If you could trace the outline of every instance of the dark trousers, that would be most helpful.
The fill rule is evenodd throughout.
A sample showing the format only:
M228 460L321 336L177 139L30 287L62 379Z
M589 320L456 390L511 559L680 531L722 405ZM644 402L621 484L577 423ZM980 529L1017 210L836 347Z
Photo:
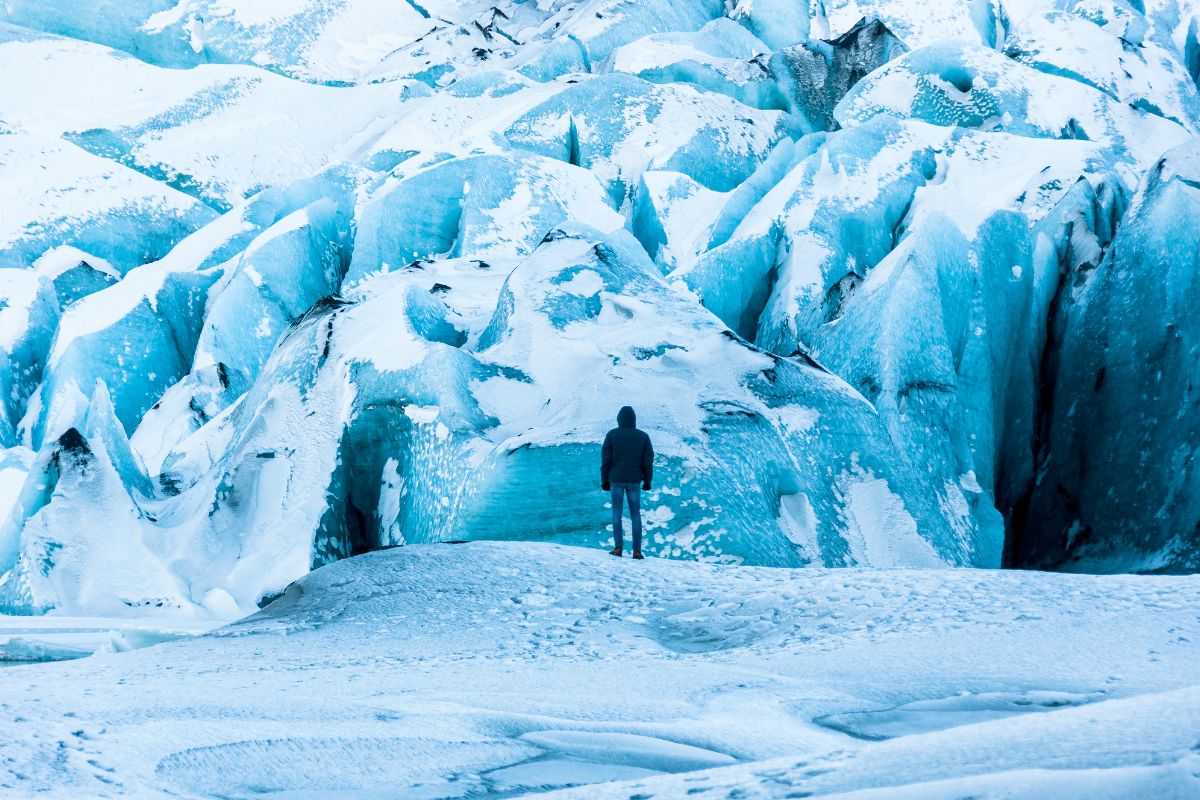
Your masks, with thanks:
M640 513L640 497L641 485L636 483L612 483L611 488L611 499L613 514L613 535L616 548L623 548L623 529L622 525L623 507L623 497L628 500L633 539L633 548L635 552L641 550L642 530L642 525Z

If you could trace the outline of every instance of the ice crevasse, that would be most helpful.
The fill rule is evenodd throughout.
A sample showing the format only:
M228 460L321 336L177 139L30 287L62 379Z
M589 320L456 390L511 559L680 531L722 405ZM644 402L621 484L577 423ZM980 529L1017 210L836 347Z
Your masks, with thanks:
M0 480L0 611L15 612L236 614L254 609L316 566L363 551L414 542L512 538L598 546L610 537L598 483L598 445L620 405L633 404L657 445L656 483L642 501L652 555L772 566L1026 566L1087 570L1195 570L1200 564L1193 323L1200 104L1200 12L1187 2L955 1L936 8L909 0L835 0L822 3L610 0L393 4L372 0L288 4L139 0L102 15L96 2L47 5L13 0L0 8L0 144Z

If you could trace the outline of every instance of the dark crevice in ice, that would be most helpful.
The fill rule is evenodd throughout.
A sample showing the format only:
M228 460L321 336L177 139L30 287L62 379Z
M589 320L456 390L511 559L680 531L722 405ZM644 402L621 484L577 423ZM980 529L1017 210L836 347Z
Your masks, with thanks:
M803 118L816 130L836 130L839 126L832 113L837 104L863 77L908 50L905 46L878 18L862 18L851 29L834 39L813 41L782 48L771 57L769 64L771 72L791 111Z
M1047 498L1071 520L1081 520L1081 501L1069 480L1063 482L1064 466L1072 454L1054 452L1056 414L1076 403L1090 403L1106 381L1106 369L1101 365L1087 385L1064 385L1060 376L1062 355L1073 315L1078 313L1077 294L1100 266L1111 262L1112 248L1128 199L1109 184L1098 184L1088 219L1079 216L1067 222L1060 233L1059 278L1046 312L1045 335L1035 377L1037 396L1035 404L1030 449L1032 466L1024 485L1001 468L996 475L996 502L1005 522L1005 538L1001 565L1006 568L1058 569L1094 536L1091 526L1081 521L1070 533L1062 526L1063 515L1047 514ZM1092 238L1095 248L1076 253L1074 243L1077 238ZM1095 342L1095 348L1105 347L1103 342Z
M574 166L582 166L578 129L573 114L569 121L567 136L568 163Z
M429 20L431 17L430 13L422 6L412 0L405 0L403 1L414 10L422 17Z
M738 324L738 333L748 340L757 341L762 316L772 295L779 276L779 265L778 260L772 266L763 280L757 287L743 311Z
M1005 517L1006 533L1002 556L1002 568L1013 568L1025 566L1026 537L1032 498L1037 482L1044 473L1049 453L1050 429L1056 381L1058 352L1062 341L1064 320L1063 305L1070 292L1070 276L1062 276L1058 282L1054 296L1049 306L1046 323L1046 337L1039 363L1037 413L1035 418L1033 448L1033 479L1016 499L1011 508L1001 510ZM997 476L997 486L1005 486L1005 476L1001 474Z
M576 44L579 49L582 61L586 72L590 73L593 71L590 57L587 46L574 34L568 32L567 38L571 41Z
M841 317L846 303L862 283L863 277L856 272L850 271L833 284L826 293L823 302L823 322L827 324Z

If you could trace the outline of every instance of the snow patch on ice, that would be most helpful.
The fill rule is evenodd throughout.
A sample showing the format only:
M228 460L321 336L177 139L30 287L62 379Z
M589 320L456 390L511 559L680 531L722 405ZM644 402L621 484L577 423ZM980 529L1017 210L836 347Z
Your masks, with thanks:
M943 564L931 546L919 533L915 521L905 507L904 501L890 489L886 480L866 475L844 477L847 502L845 520L851 563L878 566L904 566L934 568Z

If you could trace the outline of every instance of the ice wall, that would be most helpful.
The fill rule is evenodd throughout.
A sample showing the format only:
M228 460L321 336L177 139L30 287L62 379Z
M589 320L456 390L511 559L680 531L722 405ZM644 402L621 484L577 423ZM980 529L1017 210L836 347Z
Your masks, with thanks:
M134 613L148 606L201 615L251 609L318 564L381 546L462 539L540 539L598 547L610 536L597 473L598 445L620 405L632 404L656 441L658 482L644 501L652 555L774 565L1032 566L1103 570L1196 568L1191 333L1200 19L1191 5L1016 1L586 2L168 2L42 4L15 0L0 7L0 71L23 77L0 85L0 496L0 608L17 612Z
M1153 165L1103 258L1080 263L1057 301L1054 330L1056 341L1049 370L1046 413L1037 451L1037 478L1014 526L1013 561L1026 566L1058 566L1085 571L1142 570L1194 570L1200 567L1200 542L1195 535L1200 519L1194 458L1200 433L1195 394L1198 346L1194 306L1199 245L1194 219L1200 208L1200 147L1195 141L1169 151Z

